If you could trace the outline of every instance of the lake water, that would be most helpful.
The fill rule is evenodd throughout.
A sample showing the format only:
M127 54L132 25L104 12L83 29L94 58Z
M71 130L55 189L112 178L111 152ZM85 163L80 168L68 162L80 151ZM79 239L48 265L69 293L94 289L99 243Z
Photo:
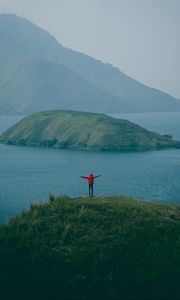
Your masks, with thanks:
M159 132L157 133L164 134L172 134L174 139L180 139L180 112L174 112L170 113L139 113L131 114L133 113L121 114L117 114L111 115L118 118L126 119L138 124L152 131Z
M85 175L90 172L103 175L95 181L95 195L113 195L117 194L129 196L135 198L180 203L180 150L166 150L135 153L119 153L91 152L42 148L24 147L0 145L0 223L29 207L30 203L48 201L49 193L53 192L57 195L83 196L87 194L87 183L85 179L80 178L80 175ZM173 134L173 138L180 139L180 113L154 113L152 114L131 114L115 115L118 117L131 120L151 130L166 134ZM19 117L5 117L0 117L0 133L21 118Z

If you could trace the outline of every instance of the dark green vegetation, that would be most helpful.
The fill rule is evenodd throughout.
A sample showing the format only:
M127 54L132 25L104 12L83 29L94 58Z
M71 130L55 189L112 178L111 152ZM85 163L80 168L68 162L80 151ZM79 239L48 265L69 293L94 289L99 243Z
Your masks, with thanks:
M54 37L30 22L14 15L1 15L0 16L0 114L26 114L38 111L53 109L73 109L86 111L110 113L127 112L168 111L180 111L180 101L172 97L167 94L145 86L129 77L116 68L108 64L105 64L86 55L71 50L64 47L56 41Z
M101 114L89 113L73 111L51 111L36 113L23 119L14 125L0 136L0 142L8 144L20 145L39 146L73 149L88 150L92 150L96 151L100 150L117 151L140 151L156 149L175 148L180 147L180 142L174 140L168 136L163 136L149 131L131 122L125 120L117 119Z
M127 198L115 196L103 198L83 198L71 199L67 197L56 198L45 204L32 204L30 210L12 219L5 225L0 225L0 267L1 299L123 299L164 299L180 299L179 281L180 275L180 206L174 205L162 204L132 200Z

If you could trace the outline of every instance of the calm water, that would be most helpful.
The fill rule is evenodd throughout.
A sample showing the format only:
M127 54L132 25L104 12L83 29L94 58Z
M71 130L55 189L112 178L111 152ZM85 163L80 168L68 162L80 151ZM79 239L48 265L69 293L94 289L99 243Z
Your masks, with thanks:
M157 133L164 134L172 134L174 139L180 139L180 112L174 112L170 113L138 113L134 114L130 113L124 114L117 114L111 115L118 118L126 119L138 124L152 131L159 132Z
M180 203L180 150L173 150L155 151L139 153L105 153L63 150L44 148L21 147L13 146L0 145L0 222L7 220L9 217L29 207L30 203L44 201L48 200L50 192L60 195L66 194L73 196L86 195L87 191L87 184L86 180L80 178L80 175L85 175L91 171L96 174L103 175L95 181L95 195L109 195L118 194L130 196L138 198L173 202ZM172 113L168 114L128 114L119 116L133 121L149 129L163 133L170 133L176 138L180 138L180 113ZM2 131L20 118L18 117L0 117L0 131Z

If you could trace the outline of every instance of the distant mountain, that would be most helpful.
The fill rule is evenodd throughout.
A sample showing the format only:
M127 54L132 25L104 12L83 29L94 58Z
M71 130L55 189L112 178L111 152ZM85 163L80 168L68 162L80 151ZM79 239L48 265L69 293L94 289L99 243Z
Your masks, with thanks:
M0 136L0 142L8 144L35 146L40 146L60 148L100 151L140 151L157 149L174 148L180 148L180 143L167 136L162 136L156 133L147 130L129 121L117 119L101 114L89 113L73 111L56 110L56 111L39 112L25 118L14 125Z
M63 109L74 109L84 111L109 112L109 108L111 107L111 112L116 112L119 105L126 111L130 110L129 106L126 101L121 100L117 97L108 94L97 88L87 81L87 80L76 73L60 64L46 60L30 60L16 68L16 72L14 74L8 81L1 85L0 94L0 110L1 114L27 114L38 111L56 109L63 107Z
M36 111L50 109L74 109L86 111L109 113L160 111L180 111L180 101L167 94L148 87L127 76L118 69L81 53L69 49L64 47L51 35L37 26L23 18L13 15L0 14L0 114L10 114L19 113L24 114Z

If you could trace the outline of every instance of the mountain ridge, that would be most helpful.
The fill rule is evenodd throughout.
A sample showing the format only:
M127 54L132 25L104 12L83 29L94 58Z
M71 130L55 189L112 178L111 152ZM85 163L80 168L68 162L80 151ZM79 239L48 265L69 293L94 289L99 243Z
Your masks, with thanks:
M70 109L74 106L74 109L82 111L103 112L109 113L108 107L111 106L111 111L115 113L116 111L116 107L120 104L126 112L131 112L130 106L124 101L117 97L109 95L91 84L85 78L66 67L60 64L58 64L52 61L44 60L31 59L18 66L12 74L8 81L1 85L1 97L0 104L1 114L6 113L15 114L19 113L24 115L38 111L54 109L59 109L62 107L65 109ZM12 106L11 96L12 90L15 90L14 97L14 102Z
M123 73L117 68L109 64L100 61L87 55L62 46L52 35L24 18L8 14L0 14L0 97L2 92L1 88L2 84L7 83L9 78L19 65L33 59L37 61L40 60L47 60L61 65L85 79L89 84L88 89L97 89L108 96L111 100L106 110L103 110L103 101L95 97L94 98L97 104L92 107L96 111L96 105L101 108L101 112L112 113L114 110L113 106L116 106L116 112L134 112L165 111L180 111L180 101L168 94L146 86L143 84ZM13 89L7 98L6 96L5 103L9 98L13 106L15 106L15 101L16 89ZM73 92L71 98L73 103L71 109L77 109L76 100L73 101ZM28 95L28 91L20 96L26 101ZM65 109L64 105L66 101L60 102L59 109ZM89 100L84 97L81 101L88 105ZM19 85L19 89L23 87L17 75L17 81ZM79 91L83 89L82 85L78 84ZM63 91L66 99L70 96ZM120 103L115 103L118 97ZM45 87L45 94L49 92ZM1 99L0 101L0 114L1 112ZM34 103L39 99L35 98ZM51 107L53 110L55 107ZM100 112L98 108L97 112Z

